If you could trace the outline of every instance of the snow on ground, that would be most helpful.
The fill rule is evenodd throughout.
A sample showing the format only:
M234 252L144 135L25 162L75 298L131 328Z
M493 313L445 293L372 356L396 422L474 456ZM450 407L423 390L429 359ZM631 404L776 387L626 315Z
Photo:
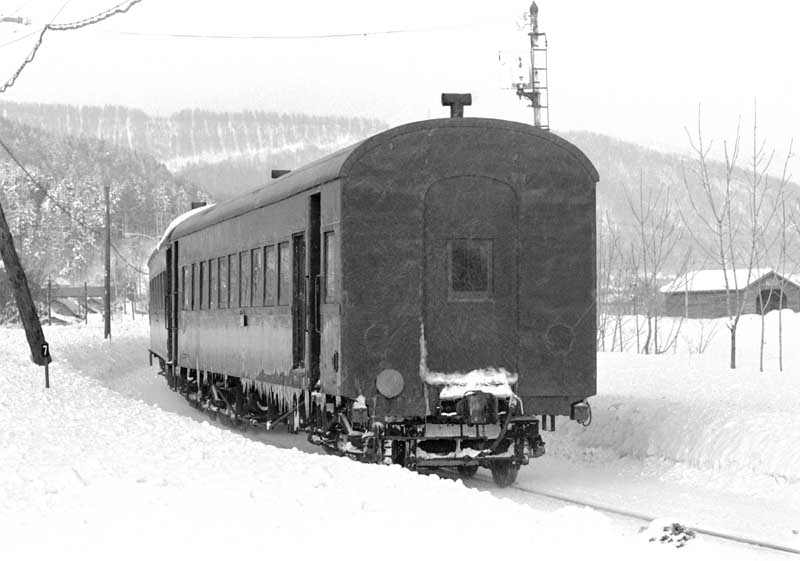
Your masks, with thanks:
M329 552L328 558L396 558L446 556L474 559L515 552L526 558L562 555L566 547L572 554L633 559L645 554L672 558L679 550L640 539L624 538L611 529L608 518L592 510L569 507L553 513L541 512L465 487L461 482L419 475L394 467L365 465L341 458L270 447L186 416L174 414L125 395L124 384L115 391L97 381L120 374L144 361L144 323L116 325L113 341L103 342L98 327L56 327L45 330L56 360L51 369L51 389L44 389L43 369L30 364L22 330L0 330L0 349L5 385L0 400L0 529L4 559L75 558L199 558L280 555L307 558Z
M363 465L341 458L276 448L209 424L146 367L147 326L145 321L114 323L114 340L107 342L96 324L45 328L56 361L51 368L52 389L44 390L43 369L30 364L22 330L0 330L0 370L7 381L0 402L0 531L8 558L40 558L46 556L140 558L145 555L211 558L220 555L291 555L307 558L327 550L333 559L380 555L385 558L444 555L470 559L501 555L524 559L545 556L629 559L647 557L713 558L715 552L706 538L691 539L683 549L646 541L650 533L627 535L608 517L588 508L558 507L537 510L466 487L459 481L420 476L395 467ZM589 429L562 420L556 433L545 433L549 454L522 471L519 481L541 487L545 483L575 496L597 497L604 484L620 503L652 513L653 499L641 506L641 495L654 495L653 479L668 483L667 490L656 493L659 502L672 492L709 503L735 517L756 517L772 504L775 518L796 516L778 535L797 527L800 500L797 453L800 350L788 344L784 373L775 372L773 356L764 374L753 368L752 333L759 321L745 317L741 326L742 369L731 371L726 367L727 332L721 327L705 354L692 354L687 351L701 324L684 324L682 346L674 353L656 357L614 352L599 354L598 396L591 400L595 417ZM796 341L800 331L800 316L785 314L786 341ZM722 493L733 489L741 494L736 499Z
M659 356L635 354L634 318L625 318L626 352L598 353L598 395L590 399L594 417L588 429L562 420L556 433L544 433L548 455L529 473L521 473L521 481L533 487L589 498L595 501L658 515L681 514L683 522L768 540L800 550L800 384L800 314L783 311L783 372L778 369L778 312L772 312L765 318L764 371L759 371L760 316L742 316L737 335L737 370L729 369L729 333L725 320L691 320L682 323L677 348ZM704 353L696 353L701 339L712 336ZM547 476L560 473L560 478Z
M760 316L742 316L737 335L738 347L737 370L729 369L729 333L724 320L690 320L682 324L678 348L657 356L635 354L635 344L630 345L634 352L598 353L598 396L592 399L593 423L587 430L573 423L564 425L568 443L576 445L571 450L588 455L600 449L618 456L661 459L738 478L743 485L754 479L800 485L800 397L800 347L796 342L800 337L800 315L785 311L783 315L784 371L778 371L777 311L766 316L765 360L763 372L759 370ZM702 333L714 335L704 354L693 354L687 351Z

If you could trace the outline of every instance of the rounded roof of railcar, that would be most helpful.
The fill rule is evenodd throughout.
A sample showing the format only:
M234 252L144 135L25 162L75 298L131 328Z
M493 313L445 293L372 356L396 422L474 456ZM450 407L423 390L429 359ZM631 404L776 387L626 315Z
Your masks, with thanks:
M598 180L597 171L585 155L574 145L554 134L523 123L485 118L446 118L415 122L387 130L293 171L263 186L258 187L246 193L218 204L202 213L188 218L176 226L162 241L167 243L212 225L268 205L348 175L350 168L368 152L399 137L429 129L450 127L503 129L532 136L553 144L564 150L565 154L577 159L594 180Z

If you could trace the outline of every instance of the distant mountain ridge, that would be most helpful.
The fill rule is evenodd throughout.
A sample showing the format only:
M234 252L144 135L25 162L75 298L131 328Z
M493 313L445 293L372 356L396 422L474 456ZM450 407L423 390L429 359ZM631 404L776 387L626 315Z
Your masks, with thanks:
M704 254L697 244L698 237L708 247L714 247L704 221L710 221L711 217L700 182L696 176L697 160L688 155L666 153L605 135L586 131L570 131L559 134L579 147L595 165L600 175L597 191L597 210L599 218L608 216L611 225L623 233L626 244L639 235L634 217L626 196L626 189L636 201L640 180L646 197L662 187L664 195L668 189L676 215L675 219L679 228L685 231L687 224L691 232L685 233L674 254L673 270L677 268L691 246L694 262L689 267L714 268L718 266L714 259ZM746 156L742 155L732 175L732 211L734 222L741 225L738 243L746 254L749 242L746 232L750 212L748 194L752 173ZM707 163L709 178L718 205L721 201L726 173L725 164L710 159ZM790 182L785 187L788 211L800 211L800 185ZM766 247L761 266L777 267L777 247ZM777 239L780 223L774 216L769 224L761 224L766 230L765 239ZM767 180L773 188L780 182L781 163L774 161ZM768 216L776 194L774 190L767 196L760 216ZM692 206L692 199L706 215L701 218Z
M268 181L270 169L291 169L388 128L386 124L376 119L323 116L256 111L225 113L200 110L183 110L166 117L152 116L140 110L117 106L80 106L49 104L0 102L0 116L59 135L102 139L133 151L148 153L163 162L170 171L186 178L207 189L217 198L226 198Z
M388 128L387 124L376 119L335 117L256 111L225 113L196 110L183 110L166 117L151 116L140 110L116 106L94 107L0 102L0 116L57 134L102 139L139 153L147 153L162 161L174 174L203 188L219 201L268 182L271 169L294 169ZM699 183L691 174L695 163L690 156L665 153L606 135L585 131L556 132L583 150L599 171L600 178L597 194L598 214L620 229L627 244L638 236L626 192L636 195L641 178L646 194L667 186L673 201L697 236L709 236L690 204L690 197L698 202L704 198ZM749 180L746 161L743 157L733 177L737 194L733 210L739 218L747 215L747 201L743 195ZM726 174L723 163L710 161L708 166L711 182L720 189ZM687 233L678 252L683 256L693 241ZM796 203L800 187L791 183L787 188ZM689 179L688 189L684 181L684 172ZM776 162L772 171L780 172Z

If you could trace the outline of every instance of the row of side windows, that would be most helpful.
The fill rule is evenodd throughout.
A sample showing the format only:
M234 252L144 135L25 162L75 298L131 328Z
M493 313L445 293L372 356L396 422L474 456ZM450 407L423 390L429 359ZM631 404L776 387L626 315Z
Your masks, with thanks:
M292 261L291 246L289 242L274 244L182 266L180 282L183 310L194 310L284 305L290 305L292 296ZM335 263L335 243L334 232L325 232L324 274L325 278L325 302L337 302Z

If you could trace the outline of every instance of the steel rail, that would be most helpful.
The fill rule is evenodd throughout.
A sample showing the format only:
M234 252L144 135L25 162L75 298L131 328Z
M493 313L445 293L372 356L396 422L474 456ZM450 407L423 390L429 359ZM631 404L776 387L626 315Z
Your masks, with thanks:
M573 498L565 495L527 488L515 484L505 488L581 506L586 506L594 509L630 518L651 522L659 517L589 501ZM794 554L800 554L800 549L765 541L699 527L686 527L696 533L729 541L762 548ZM470 479L489 484L488 491L495 487L493 481L490 477L482 475L476 475L463 481L467 484ZM247 432L237 431L237 427L218 422L217 427L237 432L247 437ZM282 445L273 443L274 446L283 447ZM207 415L211 416L210 411L206 410ZM455 478L460 477L453 474Z
M630 518L651 522L659 517L584 500L574 498L564 495L522 487L515 484L507 488L525 493L544 497L591 508ZM725 540L793 554L800 554L800 549L756 539L699 527L690 527L686 527L697 533ZM492 479L482 475L472 477L473 478L493 485Z

